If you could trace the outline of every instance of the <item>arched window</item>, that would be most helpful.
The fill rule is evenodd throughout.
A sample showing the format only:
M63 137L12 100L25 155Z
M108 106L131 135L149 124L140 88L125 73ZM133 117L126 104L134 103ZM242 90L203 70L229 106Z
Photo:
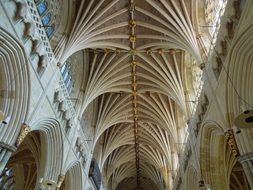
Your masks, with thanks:
M48 6L52 4L52 1L48 0L34 0L34 1L36 4L38 12L41 17L41 21L46 33L47 37L50 38L52 37L56 29L55 25L56 21L56 17L57 18L55 14L56 14L54 8L53 10L52 6Z
M49 39L51 37L54 31L54 25L50 26L48 26L46 30L46 33Z
M60 70L65 84L67 89L69 93L70 94L71 94L73 87L74 86L70 71L71 68L69 63L67 62L65 62L65 63L61 69L62 70Z
M47 2L41 1L43 2L38 3L37 6L38 11L41 16L44 12L45 14L45 12L47 9Z
M48 13L48 14L42 17L42 22L44 26L49 24L49 23L51 20L51 13Z

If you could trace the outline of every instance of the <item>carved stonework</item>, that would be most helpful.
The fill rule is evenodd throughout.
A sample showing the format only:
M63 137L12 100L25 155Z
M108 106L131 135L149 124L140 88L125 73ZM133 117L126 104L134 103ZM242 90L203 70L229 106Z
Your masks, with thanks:
M58 180L58 185L57 189L61 189L63 183L65 179L65 175L59 175ZM64 185L63 184L63 186L64 186ZM64 187L63 188L64 190Z
M185 172L188 165L192 152L190 148L186 151L185 158L183 165L184 170Z
M18 147L23 141L26 136L31 130L31 129L28 125L24 123L25 124L22 124L19 135L16 141L16 146Z
M87 157L85 149L83 142L79 136L76 141L76 146L75 144L76 148L76 153L80 160L83 165L84 168L85 166L87 161Z
M239 152L235 139L234 134L232 129L230 129L226 131L225 134L224 134L228 144L232 151L236 158L237 157L239 156Z

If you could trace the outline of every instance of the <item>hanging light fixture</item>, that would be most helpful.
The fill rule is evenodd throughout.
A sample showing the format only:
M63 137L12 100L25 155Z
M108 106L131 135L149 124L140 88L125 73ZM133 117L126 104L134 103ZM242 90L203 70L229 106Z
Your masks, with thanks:
M252 128L253 126L253 110L247 110L245 111L236 117L235 121L234 123L236 127L241 128Z
M10 119L10 116L5 116L5 115L0 109L0 122L5 125L9 123Z

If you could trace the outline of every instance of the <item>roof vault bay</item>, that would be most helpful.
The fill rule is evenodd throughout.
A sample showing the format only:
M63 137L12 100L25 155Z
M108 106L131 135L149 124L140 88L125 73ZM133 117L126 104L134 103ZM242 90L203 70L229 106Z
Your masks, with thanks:
M171 189L177 163L179 149L178 144L183 141L186 122L191 111L192 102L187 102L191 92L189 92L188 69L190 60L185 59L186 54L198 63L202 63L202 57L192 22L192 11L193 1L181 0L85 0L80 2L79 10L71 32L63 41L62 49L57 51L57 58L60 64L64 63L68 57L80 50L89 49L92 53L89 74L85 88L80 115L85 111L90 103L98 99L98 108L95 132L94 155L98 158L100 168L103 174L103 183L109 189L132 189L136 188L143 189Z

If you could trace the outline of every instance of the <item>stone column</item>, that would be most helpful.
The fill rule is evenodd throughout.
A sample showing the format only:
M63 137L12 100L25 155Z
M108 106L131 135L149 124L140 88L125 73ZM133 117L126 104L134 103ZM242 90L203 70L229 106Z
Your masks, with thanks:
M249 184L251 189L253 189L253 152L249 153L242 155L238 157L238 161L242 164L243 169L245 173Z
M1 175L6 165L12 154L12 153L16 151L16 147L14 146L9 145L2 142L0 142L0 173Z

